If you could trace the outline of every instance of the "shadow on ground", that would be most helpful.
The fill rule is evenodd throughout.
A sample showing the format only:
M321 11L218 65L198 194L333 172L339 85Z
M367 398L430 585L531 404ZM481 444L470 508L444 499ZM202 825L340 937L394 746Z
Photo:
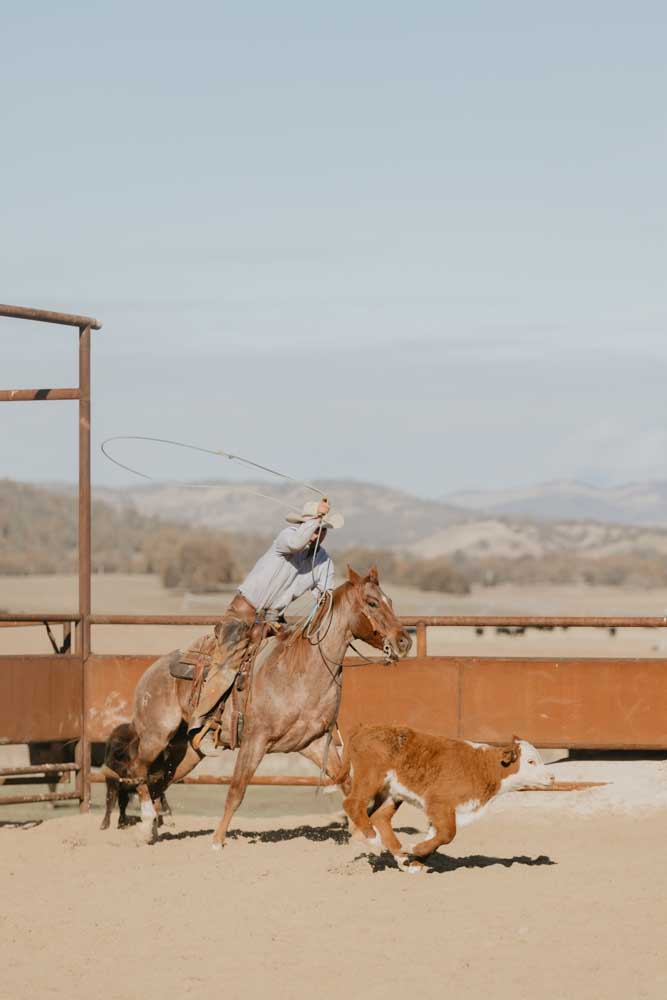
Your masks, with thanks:
M0 828L13 829L30 829L39 826L44 821L38 820L14 821L10 820L8 821L0 821Z
M289 841L297 839L304 839L314 842L331 842L341 845L347 844L349 840L349 832L346 824L339 822L333 822L323 826L302 825L295 827L261 831L248 831L232 830L227 833L227 840L243 839L251 843L276 843ZM184 831L178 833L160 832L158 841L184 840L194 838L211 836L215 830L211 828L206 830Z
M544 854L534 858L527 856L515 856L511 858L501 858L478 855L473 855L465 857L453 857L442 854L436 853L422 860L428 873L444 874L463 868L484 868L496 865L508 868L516 864L528 866L549 866L557 864ZM385 852L380 856L368 854L361 854L355 861L365 858L374 873L392 869L401 870L394 857L390 854Z

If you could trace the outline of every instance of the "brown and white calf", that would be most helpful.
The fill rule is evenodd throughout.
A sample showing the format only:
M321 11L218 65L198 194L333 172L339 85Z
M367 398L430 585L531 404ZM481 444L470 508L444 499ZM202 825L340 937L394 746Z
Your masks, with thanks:
M421 867L409 858L423 858L452 841L458 829L478 819L499 794L526 787L546 787L554 781L535 748L529 742L515 738L511 744L501 748L428 735L406 727L362 726L352 732L345 743L343 766L338 778L339 785L351 778L351 790L342 804L348 817L374 850L386 849L396 856L400 863L417 868ZM432 825L427 837L406 852L390 824L393 816L403 801L422 807Z

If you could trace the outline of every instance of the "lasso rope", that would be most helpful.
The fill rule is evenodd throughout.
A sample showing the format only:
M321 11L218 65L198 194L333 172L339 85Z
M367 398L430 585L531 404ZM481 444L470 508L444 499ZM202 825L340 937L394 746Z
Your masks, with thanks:
M189 483L179 480L170 480L158 479L113 457L107 449L110 443L120 441L146 441L176 447L207 454L237 462L265 472L300 486L324 497L323 492L310 483L302 481L274 469L253 461L242 456L169 439L136 435L111 436L104 440L100 446L102 452L107 459L117 466L145 480L191 489L209 489L214 488L240 491L261 497L295 512L298 508L274 497L244 486L237 486L213 482L207 483Z

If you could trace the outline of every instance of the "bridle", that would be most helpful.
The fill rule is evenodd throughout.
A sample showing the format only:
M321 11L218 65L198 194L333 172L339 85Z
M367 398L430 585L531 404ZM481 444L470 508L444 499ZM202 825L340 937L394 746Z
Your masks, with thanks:
M342 686L342 663L330 660L324 653L321 647L330 629L333 617L333 595L331 591L327 591L316 604L302 626L302 633L311 646L317 646L321 658L334 683ZM382 636L383 632L377 619L372 613L372 609L365 607L362 612L374 636ZM387 664L396 662L397 658L389 639L385 637L382 649ZM364 663L372 664L378 661L365 656L351 641L347 644ZM317 628L313 631L318 615L319 609L328 604L318 623ZM380 591L383 598L387 600L386 596Z

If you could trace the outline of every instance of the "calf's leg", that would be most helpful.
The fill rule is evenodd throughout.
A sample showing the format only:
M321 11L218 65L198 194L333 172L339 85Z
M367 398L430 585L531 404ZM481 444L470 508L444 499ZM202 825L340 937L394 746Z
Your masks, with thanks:
M423 858L433 853L441 846L449 843L454 839L456 832L456 815L453 809L435 805L430 805L426 802L426 812L431 825L428 837L411 848L408 853L414 858Z
M100 827L101 830L107 830L110 824L110 819L118 797L118 782L108 777L106 779L106 811Z
M388 796L384 801L369 817L369 821L378 833L384 848L395 855L401 854L403 850L402 845L391 825L391 820L402 803L401 799L396 800Z
M350 793L343 801L343 807L353 826L359 830L369 845L376 851L380 851L382 847L381 839L368 816L368 803L375 798L384 783L384 776L375 768L362 769L362 766L354 763L352 786Z

